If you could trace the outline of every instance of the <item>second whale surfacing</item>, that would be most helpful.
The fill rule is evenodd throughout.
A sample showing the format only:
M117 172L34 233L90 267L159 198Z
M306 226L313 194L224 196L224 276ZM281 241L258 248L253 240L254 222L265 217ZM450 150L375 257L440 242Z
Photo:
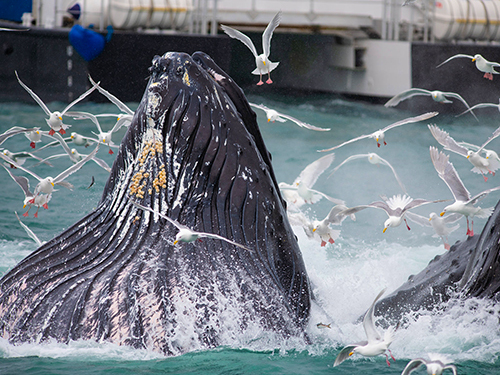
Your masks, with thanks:
M279 340L297 336L307 342L306 330L311 302L309 282L297 242L288 221L268 154L257 126L256 119L239 87L203 53L187 54L170 52L154 58L149 83L121 146L98 208L24 259L0 280L0 335L12 343L83 340L91 340L148 349L171 355L223 345L230 345L232 340L249 332L254 336L277 335ZM218 234L245 246L249 251L221 240L209 239L172 245L178 229L159 215L136 208L131 199L198 231Z

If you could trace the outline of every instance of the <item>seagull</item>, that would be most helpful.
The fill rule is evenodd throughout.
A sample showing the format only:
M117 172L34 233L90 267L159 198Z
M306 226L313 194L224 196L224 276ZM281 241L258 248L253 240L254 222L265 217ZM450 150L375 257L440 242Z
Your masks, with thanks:
M350 216L351 220L355 221L356 219L354 214L348 215L343 214L342 212L348 209L345 205L335 205L330 211L328 215L324 219L320 221L315 220L313 223L313 227L312 232L318 235L321 239L321 247L326 246L327 241L332 244L333 244L340 234L340 230L334 230L329 227L329 223L330 224L340 225L344 219L348 216Z
M453 375L457 375L457 370L455 366L451 364L445 359L438 355L433 354L429 354L430 360L426 360L422 358L417 358L410 361L406 366L403 371L401 375L408 375L422 365L426 365L427 375L441 375L444 370L448 369L452 371Z
M267 84L271 84L270 72L276 68L280 64L269 61L270 47L271 39L274 31L280 23L281 17L281 11L279 11L270 22L262 35L262 41L263 53L259 55L257 53L256 48L250 38L241 32L225 25L221 25L222 30L230 37L238 40L248 47L254 56L257 68L251 74L260 75L260 79L257 85L263 85L262 75L266 73L268 74Z
M49 135L53 135L57 131L62 134L66 134L66 129L71 125L63 124L62 116L65 115L68 110L86 97L96 89L96 84L72 102L61 112L57 111L51 112L42 100L27 86L21 81L16 71L15 73L19 83L32 97L40 106L49 117L46 121L50 128Z
M394 361L396 360L388 348L393 340L395 330L391 327L384 332L384 337L382 337L377 330L374 323L374 308L375 304L385 291L384 288L377 296L363 318L363 326L368 340L359 343L348 345L342 349L336 358L333 366L337 366L354 354L360 354L364 356L371 357L383 354L385 354L388 366L390 366L388 355L384 352L388 351Z
M473 206L490 193L500 189L500 186L486 190L472 197L465 187L453 165L449 160L449 156L437 150L438 149L430 145L430 155L434 166L439 176L446 184L454 196L455 202L445 207L440 215L442 216L447 212L452 212L459 213L465 216L467 221L467 236L473 236L473 220L469 227L469 216L473 219L474 216L486 218L492 214L493 208L484 209Z
M366 154L358 154L350 156L337 166L333 170L329 176L330 177L342 166L348 162L362 158L367 158L370 164L376 165L380 165L380 164L388 166L390 168L403 192L406 193L405 187L401 181L395 170L391 164L386 160L381 157L375 153L370 153Z
M303 122L291 116L281 113L280 113L273 109L271 109L262 104L258 105L259 104L249 103L251 107L262 110L266 113L268 123L269 122L274 122L276 121L281 122L285 122L289 120L296 123L298 126L312 130L321 131L329 131L331 128L322 128L311 125Z
M11 130L21 130L25 135L28 140L30 140L30 147L34 149L36 148L36 143L40 142L41 140L42 135L46 135L49 133L40 131L40 128L37 127L32 129L27 129L20 127L14 126L16 127L11 128Z
M326 152L334 150L343 146L354 142L362 139L369 138L375 139L379 148L382 142L386 146L385 137L385 132L396 127L410 123L413 123L421 121L426 120L435 116L438 115L438 112L430 112L422 115L405 119L389 125L382 129L376 131L370 134L360 136L328 149L320 150L320 152Z
M431 96L433 100L439 103L451 103L453 102L446 97L449 97L460 100L468 109L467 111L471 111L472 115L477 119L474 113L472 112L470 107L467 102L463 99L461 95L453 92L443 92L438 90L430 91L425 89L417 88L411 88L400 93L395 96L385 103L385 107L393 107L397 105L402 101L417 95L422 95Z
M93 144L92 140L91 139L80 134L76 132L72 132L70 136L71 141L74 143L76 144L74 145L88 147Z
M466 157L474 167L470 170L475 173L481 174L486 182L488 178L484 175L488 173L495 175L495 171L500 168L500 163L493 158L485 158L480 155L481 152L487 144L500 135L500 127L496 129L488 139L475 151L470 150L466 147L458 143L446 132L440 129L435 125L427 125L434 137L445 149Z
M111 130L107 132L103 132L98 120L96 116L90 113L86 112L68 112L67 115L74 117L75 120L79 120L87 118L91 120L97 127L98 132L93 134L97 135L98 139L86 138L91 141L104 144L109 146L109 155L114 153L111 149L111 147L118 147L112 140L112 134L118 131L124 124L124 122L117 121Z
M200 238L211 238L221 240L246 250L251 251L252 250L240 244L219 235L211 233L199 232L193 230L181 224L175 220L159 212L131 200L132 204L138 208L142 210L148 211L154 214L157 214L161 217L165 219L175 226L179 231L176 236L174 242L174 246L179 242L193 242Z
M406 217L413 222L419 225L423 226L432 227L436 233L432 237L439 237L442 239L445 249L449 251L450 247L447 236L456 230L461 226L458 224L452 227L448 227L447 224L452 224L461 219L463 215L457 213L453 213L442 217L434 212L430 212L429 218L416 214L410 211L406 212Z
M437 66L437 68L452 60L456 58L468 58L475 62L476 68L480 71L485 73L484 78L491 80L493 80L493 74L499 74L500 72L494 70L495 67L500 67L500 64L496 62L491 62L487 60L479 54L473 56L464 54L458 54L449 58Z
M312 189L312 188L321 174L330 166L334 159L335 155L333 153L324 156L316 160L305 167L291 185L281 182L279 186L285 197L288 201L299 206L305 203L310 203L312 204L318 202L321 198L325 198L336 204L344 204L344 201L331 197L319 191Z
M4 159L8 163L13 164L15 167L20 169L29 174L38 180L39 182L36 186L34 191L33 196L29 201L29 203L34 204L38 195L42 194L46 194L50 195L54 190L54 186L57 185L63 186L71 190L74 186L65 180L65 178L79 170L85 163L94 157L98 150L98 146L88 155L82 160L78 162L59 174L54 178L50 177L42 178L32 171L28 169L21 166L11 159L4 155L0 153L0 157Z
M383 234L390 227L397 227L404 221L408 230L411 230L405 218L405 214L409 210L425 204L441 202L444 200L437 200L431 201L423 199L413 199L406 195L402 196L399 194L389 198L382 196L382 201L376 201L366 205L359 205L343 211L338 214L349 215L354 214L366 208L376 208L384 210L389 217L384 223Z
M39 194L36 198L30 190L29 181L27 177L21 176L15 176L9 169L2 165L10 176L20 187L24 193L23 208L26 208L26 206L29 206L27 211L22 216L27 217L32 206L36 206L37 209L34 215L35 218L38 218L38 211L41 206L45 209L49 209L48 208L47 202L51 200L51 194ZM32 201L33 199L33 203L29 203Z
M43 245L43 243L29 227L21 221L16 211L15 212L16 218L17 218L20 224L26 232L30 238L34 240L35 242L39 247Z
M28 129L16 126L9 129L0 135L0 145L4 143L6 140L15 135L23 133L28 133L38 129L39 128L30 128Z

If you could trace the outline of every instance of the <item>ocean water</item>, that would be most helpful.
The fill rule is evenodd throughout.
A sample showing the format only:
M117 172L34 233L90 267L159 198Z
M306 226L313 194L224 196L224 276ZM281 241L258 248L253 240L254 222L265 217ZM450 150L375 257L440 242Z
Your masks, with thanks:
M410 317L411 325L398 330L390 348L396 359L389 368L383 356L370 359L356 356L333 368L335 357L344 345L364 340L364 331L359 320L380 290L387 288L386 295L396 289L412 274L418 273L437 255L445 252L441 239L432 237L432 228L424 228L410 222L411 231L402 225L382 233L386 213L375 209L367 209L356 214L356 221L346 219L340 227L340 237L333 243L321 248L319 241L309 239L301 227L294 227L317 301L313 309L308 330L313 343L281 342L251 334L237 339L229 346L167 358L157 353L113 345L79 341L68 344L51 343L42 345L28 344L13 346L0 338L0 374L286 374L400 374L409 360L437 352L456 364L459 374L500 374L500 356L499 308L485 301L470 300L465 304L450 305L446 313L424 313L417 318ZM378 148L372 139L364 139L336 150L333 165L321 175L314 188L344 201L348 207L378 201L381 195L391 196L403 193L389 168L373 165L362 159L346 164L331 176L331 170L349 156L376 152L393 165L411 198L452 199L451 193L435 172L429 156L429 145L439 146L427 128L427 123L435 123L458 140L481 145L498 126L498 112L478 112L479 123L469 116L440 115L426 122L405 125L386 133L387 145ZM263 111L257 114L265 142L273 157L273 164L278 182L292 183L303 168L324 154L317 152L360 135L367 134L399 120L419 114L329 95L288 96L284 94L258 95L252 90L249 100L281 111L317 126L331 128L330 132L317 132L301 128L291 123L267 123ZM68 179L74 186L73 192L61 187L55 192L47 210L41 209L38 218L33 217L33 209L23 221L43 241L49 240L92 210L98 204L108 173L91 161ZM0 198L0 276L37 248L17 220L13 212L23 213L23 192L1 168L2 192ZM0 103L0 132L14 126L45 126L45 116L39 106L17 103ZM453 154L449 157L472 195L500 184L500 176L490 176L487 182L469 170L473 167L465 158ZM324 200L300 208L309 219L323 219L333 204ZM52 160L53 168L43 164L34 168L39 175L56 175L71 164L67 158ZM76 109L96 113L117 112L112 104L82 103ZM12 151L27 151L30 143L21 135L10 139L1 146ZM68 120L74 131L90 136L95 129L91 122ZM426 216L432 211L439 212L447 202L419 207L413 211ZM460 219L460 228L450 235L449 243L465 239L465 219ZM500 197L497 191L480 202L482 207L494 206ZM101 147L98 156L111 165L116 154L110 155L106 147ZM475 219L474 232L480 233L486 219ZM111 129L114 119L101 120L103 129ZM55 148L38 153L44 156L63 152ZM493 150L500 150L500 138L488 145ZM49 103L51 110L64 108L64 103ZM318 322L331 324L331 329L317 329ZM123 128L113 139L117 144L125 132ZM429 111L436 110L436 104L430 104ZM35 163L28 159L24 165L30 166ZM426 373L423 367L414 373ZM78 148L80 154L89 150ZM93 177L95 182L89 189Z

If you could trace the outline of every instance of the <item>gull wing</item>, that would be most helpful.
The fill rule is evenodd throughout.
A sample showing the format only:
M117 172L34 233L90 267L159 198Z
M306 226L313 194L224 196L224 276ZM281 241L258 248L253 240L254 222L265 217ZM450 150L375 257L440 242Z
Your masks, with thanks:
M406 190L404 185L400 179L398 175L393 167L388 161L377 155L381 162L383 164L389 167L393 173L399 185L403 191L404 192L406 193Z
M102 130L98 120L96 116L91 113L78 111L71 111L73 112L69 112L65 115L72 117L76 120L86 119L90 119L96 126L98 130L99 134L101 134Z
M25 224L21 221L16 211L15 210L15 214L20 224L26 232L30 238L31 238L35 241L38 246L40 246L43 244L32 230Z
M358 205L360 206L355 206L344 210L338 213L338 215L342 215L346 216L355 214L362 210L363 210L367 208L374 207L370 205Z
M306 123L291 116L281 113L279 113L279 117L280 116L297 124L298 126L312 130L319 131L328 131L331 129L329 128L322 128L314 126L310 124Z
M450 369L452 371L453 375L457 375L457 371L456 366L452 364L448 364L448 365L443 366L443 371L447 369Z
M40 181L43 179L40 177L34 172L20 165L13 160L2 153L0 151L0 158L4 159L6 162L25 172L29 174L33 177Z
M29 179L24 176L17 176L12 173L5 165L1 164L6 170L9 174L12 179L20 186L23 191L25 196L29 197L33 196L29 189L30 185L29 184Z
M431 227L432 226L429 220L429 218L427 218L421 215L413 213L414 212L409 211L407 213L406 211L405 217L409 219L411 221L421 226L427 227Z
M467 111L470 111L471 113L477 121L479 121L475 114L473 113L472 109L468 104L463 98L462 96L457 93L451 92L444 92L442 93L446 96L451 96L449 97L455 98L461 101L468 109Z
M456 153L466 157L469 150L455 141L447 132L440 129L435 125L429 124L428 127L434 137L445 149Z
M431 95L431 91L419 88L412 88L410 89L402 92L396 95L387 102L386 102L384 106L387 107L392 107L397 105L402 101L417 95Z
M99 83L95 84L91 87L91 88L86 91L76 99L69 104L61 113L61 115L63 115L72 107L85 98L91 93L98 87Z
M367 135L362 135L358 137L352 139L336 146L332 147L327 149L319 150L319 152L327 152L332 151L339 148L343 146L357 141L362 139L369 138L373 135L371 134Z
M249 37L241 32L235 29L228 26L222 25L221 26L222 30L230 37L238 40L247 46L255 57L259 56L258 55L255 47L253 43Z
M449 58L443 62L439 64L436 68L438 68L445 64L446 63L454 59L459 58L468 58L472 60L474 57L470 55L462 54L457 54Z
M337 204L337 205L341 205L345 204L345 201L335 198L332 197L315 189L309 188L309 190L316 194L318 194L325 198L331 202Z
M58 132L56 132L51 136L54 138L58 141L66 153L69 157L72 162L75 163L79 161L75 159L75 158L66 142Z
M380 131L385 132L396 127L410 123L413 123L429 119L436 116L440 113L436 112L430 112L417 116L408 118L389 125L382 129Z
M26 85L21 81L18 75L17 71L15 71L15 74L17 79L20 84L32 97L39 105L43 110L46 114L46 115L50 116L51 114L50 110L48 108L42 100Z
M345 205L341 204L337 204L331 209L327 217L326 216L326 220L328 223L337 224L341 224L341 222L347 217L342 212L348 209ZM355 218L354 213L352 216L351 214L351 218L354 222Z
M377 331L374 322L374 308L375 304L385 291L385 287L377 296L368 310L365 315L363 321L363 326L369 343L376 341L381 340L381 336Z
M479 152L490 142L494 139L498 137L500 134L500 127L498 127L492 134L479 148L477 152Z
M333 175L339 168L348 162L362 158L366 158L369 157L369 154L354 154L356 155L352 155L347 158L341 163L336 167L333 170L330 174L329 177Z
M92 84L92 85L96 86L99 92L105 96L122 111L128 114L133 116L134 115L134 111L133 111L125 104L115 96L104 89L97 84L89 75L89 79Z
M163 214L148 207L142 205L131 199L131 203L138 208L142 210L148 211L154 214L158 214L161 217L165 219L175 226L178 230L185 229L191 230L188 227L181 224L175 220Z
M468 203L475 204L490 193L492 192L500 189L500 186L497 187L485 190L483 192L479 193L473 197L468 201Z
M257 104L248 102L250 106L264 111L266 112L270 109L268 107L262 104Z
M354 344L350 345L349 345L345 347L341 350L337 356L333 366L335 366L334 367L339 365L343 362L350 357L352 350L358 346L367 344L364 342L359 345Z
M439 152L436 147L430 146L430 153L431 159L436 170L439 176L446 184L454 196L455 200L460 201L467 202L470 198L470 194L463 184L458 174L452 164L449 160L449 155L444 154L443 152Z
M282 14L280 10L273 18L268 25L262 35L262 40L263 54L267 57L269 56L270 52L270 45L272 36L274 31L278 26L281 20L281 16Z
M222 240L229 243L244 249L248 251L252 251L252 250L240 244L222 236L216 234L210 233L200 232L192 231L197 234L198 234L199 237L213 238L214 239Z
M331 153L320 158L311 163L304 168L299 175L295 180L294 183L300 182L305 184L310 189L316 182L319 177L331 164L334 160L336 154Z
M424 199L414 199L406 205L403 209L402 211L405 212L413 208L427 204L432 203L437 203L447 201L445 200L434 200L432 201Z
M481 108L492 107L500 108L500 104L490 103L481 103L477 104L456 116L458 117L468 112L470 112L475 109Z
M92 159L96 154L99 148L98 144L95 149L93 151L80 161L76 163L62 172L54 178L54 184L62 185L63 186L67 187L64 180L66 178L77 171L88 161Z
M0 145L9 138L17 134L24 133L39 129L40 128L31 128L27 129L20 127L15 126L1 134L0 135Z
M412 360L406 365L401 375L408 375L413 371L423 364L425 364L428 362L427 361L421 358L417 358Z

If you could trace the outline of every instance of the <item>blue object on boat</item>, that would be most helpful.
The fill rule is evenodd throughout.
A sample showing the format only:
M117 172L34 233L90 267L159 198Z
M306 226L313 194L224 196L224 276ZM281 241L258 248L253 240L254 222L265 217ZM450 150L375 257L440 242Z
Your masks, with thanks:
M95 58L102 52L105 46L106 42L105 38L100 34L94 31L84 28L80 25L74 25L70 31L69 36L69 40L71 44L80 55L87 61L93 60Z
M74 19L77 20L80 18L81 12L81 7L79 3L75 3L74 5L67 9L67 12L71 14Z
M14 1L10 0L0 0L0 19L18 22L22 22L22 17L23 13L32 13L32 0L18 0Z

